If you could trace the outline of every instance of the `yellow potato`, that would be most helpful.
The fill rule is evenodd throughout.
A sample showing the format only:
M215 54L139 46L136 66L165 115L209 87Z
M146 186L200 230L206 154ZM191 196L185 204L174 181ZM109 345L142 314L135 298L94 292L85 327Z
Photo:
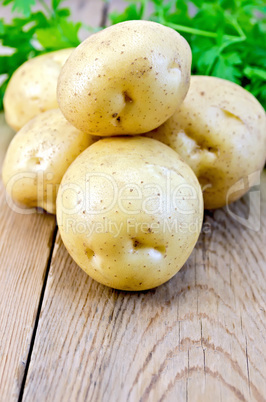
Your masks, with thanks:
M14 202L11 206L19 205L25 207L41 207L51 213L55 213L56 205L56 196L59 185L66 170L76 157L85 149L94 142L93 137L83 133L72 126L64 117L59 109L47 111L37 116L25 125L15 136L10 144L4 161L2 173L3 181L6 187L6 191Z
M47 110L57 108L56 90L58 77L61 69L66 60L73 50L73 48L69 48L45 54L29 60L23 64L15 71L10 80L5 93L4 102L5 117L7 122L13 129L17 131L25 125L30 120L37 115Z
M139 136L101 139L83 152L71 165L64 176L59 189L57 200L57 220L62 239L71 256L84 271L99 282L118 289L129 290L142 290L155 287L169 280L183 265L192 251L201 230L203 211L203 202L201 189L197 179L193 172L173 150L157 141Z
M185 39L174 30L153 22L143 21L127 21L108 28L91 36L76 48L64 66L60 74L58 84L58 103L65 117L75 126L81 130L93 134L103 136L144 133L160 125L172 115L178 106L183 100L189 88L191 60L191 50Z
M266 125L265 112L260 104L253 95L234 83L214 77L200 76L192 76L189 92L184 102L170 119L157 129L147 135L164 143L174 149L193 170L202 186L204 199L204 205L206 209L218 208L236 200L249 190L252 185L257 184L258 176L264 165L266 154Z

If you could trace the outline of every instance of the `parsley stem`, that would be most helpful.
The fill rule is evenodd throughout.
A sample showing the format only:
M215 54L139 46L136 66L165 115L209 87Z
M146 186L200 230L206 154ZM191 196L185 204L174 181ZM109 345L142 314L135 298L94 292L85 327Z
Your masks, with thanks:
M145 17L147 10L147 0L142 0L141 2L140 15L140 19L145 19Z
M246 36L242 37L237 37L229 42L224 42L220 47L216 55L213 59L211 63L210 63L206 72L206 75L210 75L211 72L216 61L218 56L223 52L223 50L229 46L234 44L238 42L244 41L246 40Z
M200 36L210 37L213 38L217 38L218 36L218 34L214 32L205 31L203 30L199 30L199 29L181 25L176 24L165 21L162 22L162 23L167 26L174 29L182 32L186 32L192 34ZM235 41L241 39L241 41L245 39L246 37L235 36L231 35L224 35L224 39Z
M226 13L227 18L231 23L232 25L239 34L240 37L245 39L246 39L246 36L243 31L236 18L228 13Z
M206 75L210 75L212 69L216 61L218 56L221 54L224 49L233 44L239 42L245 41L246 37L241 28L237 22L237 21L231 18L231 22L239 34L239 36L233 35L224 35L223 37L226 41L221 45L216 55L213 59L211 63L210 63L206 72ZM163 19L163 24L178 31L185 32L199 36L203 36L207 37L216 38L218 37L218 33L206 31L195 28L184 26L168 22L164 20Z

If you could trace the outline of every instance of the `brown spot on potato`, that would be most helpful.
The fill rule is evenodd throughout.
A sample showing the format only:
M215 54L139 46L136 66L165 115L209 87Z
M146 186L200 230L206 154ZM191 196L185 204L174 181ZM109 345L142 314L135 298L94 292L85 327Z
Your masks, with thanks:
M93 250L87 247L85 249L85 255L89 258L91 258L95 256L95 254Z
M128 95L127 91L124 91L123 93L124 99L126 103L132 103L133 101L133 99Z
M31 157L28 161L28 165L32 167L39 165L41 165L41 162L44 160L40 157L34 156L35 157Z

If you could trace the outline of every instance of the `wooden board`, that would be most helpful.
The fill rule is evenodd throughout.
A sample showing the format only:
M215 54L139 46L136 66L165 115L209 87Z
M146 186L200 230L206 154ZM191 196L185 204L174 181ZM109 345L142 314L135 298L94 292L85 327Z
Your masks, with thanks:
M87 276L70 258L58 235L52 259L51 271L48 280L24 396L25 401L36 400L40 394L43 400L73 401L77 400L102 401L134 401L187 400L196 401L263 400L266 394L265 325L265 239L266 217L262 217L260 231L256 232L246 229L231 218L224 208L206 216L204 230L189 261L175 277L166 284L152 291L133 293L112 290L98 284ZM247 212L248 196L236 203L234 211L242 215ZM266 201L266 174L262 178L264 189L262 209L265 213Z
M2 180L0 180L0 308L0 401L6 401L17 400L20 391L37 312L52 244L53 235L55 228L55 216L44 214L22 215L12 211L6 201ZM1 143L0 166L7 146L14 134L4 123L3 112L0 116L0 139Z
M66 251L58 234L54 244L55 218L46 214L22 215L12 212L6 204L3 186L0 182L0 401L47 401L163 401L264 401L266 393L265 303L266 255L266 171L261 178L261 206L251 208L250 213L261 214L257 230L249 229L241 224L238 217L248 217L251 198L247 195L232 206L231 214L225 209L206 213L202 234L195 249L188 262L171 281L154 290L136 293L116 291L98 284L87 276L73 261ZM88 24L95 25L102 19L103 4L97 0L70 2L75 20L81 19ZM0 115L0 165L9 142L13 134L3 122L3 115ZM121 0L113 0L113 8L121 8Z
M0 178L0 292L1 296L0 303L0 401L10 401L18 399L24 386L25 369L28 365L29 351L33 343L38 321L38 312L45 287L45 278L50 266L50 255L54 246L54 238L56 227L55 217L51 215L40 213L32 215L23 215L13 212L6 203L5 192ZM100 21L103 5L100 1L95 0L85 1L79 0L71 7L74 20L86 20L86 24L94 25ZM0 165L1 167L5 152L14 133L5 123L3 113L0 113ZM3 9L3 15L7 20L11 20L10 7ZM89 35L83 31L83 37Z

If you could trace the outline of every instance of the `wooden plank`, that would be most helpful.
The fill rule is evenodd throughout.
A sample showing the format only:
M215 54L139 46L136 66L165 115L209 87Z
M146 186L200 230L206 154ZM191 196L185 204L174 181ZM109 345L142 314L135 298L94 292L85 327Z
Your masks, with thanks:
M265 393L265 330L264 326L265 302L265 197L264 193L264 215L262 219L262 227L258 233L245 229L231 218L223 209L207 215L205 223L206 233L202 234L197 247L186 266L167 284L153 291L131 294L112 290L97 284L84 274L69 257L58 235L39 325L24 396L24 400L119 400L159 400L164 398L169 401L184 400L263 400ZM20 223L9 211L3 215L6 222L0 229L10 238L3 238L0 254L1 265L0 286L2 292L1 319L1 369L3 367L0 399L11 400L17 396L24 370L23 364L19 364L27 354L26 330L30 340L34 318L33 310L38 293L40 264L44 264L47 247L40 251L39 245L45 244L46 232L47 217L19 218ZM236 204L235 212L242 214L247 212L248 206L247 199ZM16 251L11 256L12 244L16 244ZM3 189L1 189L0 207L3 202ZM2 288L1 283L6 283L7 290ZM12 264L5 264L10 257Z
M47 284L41 316L24 394L24 401L36 400L41 395L41 400L54 401L162 401L234 401L263 401L266 395L265 322L265 284L266 268L265 264L266 198L266 172L262 177L262 207L261 228L257 232L243 227L224 208L206 214L203 231L196 248L187 263L177 275L166 284L154 290L137 293L117 291L103 286L90 279L72 260L66 251L58 234L52 260L52 265ZM242 216L248 213L249 195L234 204L234 212Z
M73 2L73 0L67 0L63 2L63 6L68 8L71 10L72 16L74 21L81 21L85 24L94 27L96 27L100 25L102 14L102 10L104 6L104 2L97 0L80 0Z
M0 178L0 308L0 377L1 401L12 401L18 398L22 381L30 343L44 278L51 247L51 240L55 227L55 216L44 214L22 215L12 211L6 203L4 187ZM0 116L0 164L1 166L5 151L14 133L4 122L3 112Z
M5 193L2 182L0 180L0 292L1 296L0 305L1 320L0 325L0 401L12 401L18 398L23 381L28 354L34 328L37 324L35 321L45 277L48 267L50 254L53 243L53 237L55 229L55 217L47 214L21 215L12 211L7 205L5 198ZM83 20L86 24L95 26L100 20L103 6L102 2L95 0L86 1L80 0L74 3L68 0L64 4L72 9L73 20ZM0 167L3 160L6 149L14 133L5 125L3 113L0 113ZM5 18L10 21L11 15L10 6L3 9ZM82 30L82 39L88 35L88 31Z
M71 10L72 15L71 19L75 21L81 21L87 26L93 27L97 27L101 25L103 21L102 20L102 16L103 10L105 6L103 1L97 0L80 0L73 2L73 0L66 0L63 5ZM89 36L91 32L86 29L82 28L80 32L80 39L83 40Z

